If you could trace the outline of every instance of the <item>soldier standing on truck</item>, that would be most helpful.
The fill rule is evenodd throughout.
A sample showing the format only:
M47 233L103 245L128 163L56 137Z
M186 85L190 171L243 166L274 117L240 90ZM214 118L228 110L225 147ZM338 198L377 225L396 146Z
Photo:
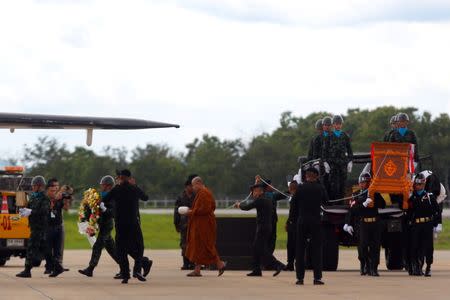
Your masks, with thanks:
M320 119L316 121L315 126L316 131L317 129L318 134L312 139L310 143L310 147L308 152L307 161L310 161L314 159L318 159L320 157L315 157L314 154L315 152L317 153L321 153L319 149L315 151L314 152L315 148L319 147L321 149L323 143L322 139L323 127L323 121L324 120Z
M412 276L420 276L424 275L427 277L431 277L431 265L433 262L433 254L434 250L433 239L433 232L442 232L442 222L440 209L435 196L425 190L426 179L423 174L417 174L414 180L414 191L409 200L410 202L410 207L408 213L409 219L411 223L411 246ZM424 257L425 258L426 265L425 275L422 270L424 263Z
M377 194L375 196L375 201L369 198L368 191L370 185L371 179L370 173L362 173L359 179L359 183L360 189L353 194L353 198L349 212L346 216L345 224L343 229L352 236L354 232L352 222L353 217L358 217L360 226L358 252L358 258L360 261L360 272L361 276L367 275L372 276L379 276L378 269L380 258L381 236L382 228L379 217L378 208L385 208L386 204L381 195Z
M409 143L414 145L414 162L415 168L419 160L419 152L417 139L416 135L414 131L408 128L409 120L409 116L405 113L399 113L397 117L398 126L397 130L393 131L390 137L389 142L404 143Z
M345 184L347 177L347 172L351 172L353 164L352 162L353 156L351 145L350 138L346 133L342 131L343 119L340 115L333 116L333 120L334 131L325 138L323 148L323 159L330 168L330 199L340 199L344 197L345 191Z
M398 120L397 122L398 117L399 116L395 115L391 117L390 122L391 129L385 135L383 139L384 142L389 142L390 140L391 135L397 130L398 124Z
M48 216L50 209L50 201L44 192L46 184L44 177L40 176L37 176L32 179L32 191L28 205L28 208L21 208L19 211L21 217L29 217L30 235L27 246L27 251L25 263L25 270L15 275L18 277L27 278L31 278L31 270L34 263L39 262L45 257L52 260L53 271L50 277L55 277L64 272L62 267L56 258L49 255L49 245L47 244L46 237L48 226Z

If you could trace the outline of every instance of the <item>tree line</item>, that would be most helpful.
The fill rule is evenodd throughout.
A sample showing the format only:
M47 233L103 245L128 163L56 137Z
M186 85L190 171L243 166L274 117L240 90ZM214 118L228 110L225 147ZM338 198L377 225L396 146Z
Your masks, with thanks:
M14 159L27 167L27 175L41 174L48 178L55 177L62 183L72 185L78 194L90 186L96 186L100 178L106 174L114 174L116 169L129 168L138 180L140 185L149 195L151 199L174 199L183 188L183 184L188 174L200 174L219 199L244 197L248 192L248 186L253 182L255 174L260 174L271 179L275 186L286 187L286 175L296 173L299 167L297 160L299 156L306 155L312 138L316 133L314 126L316 120L333 114L325 111L312 113L304 117L294 115L290 112L284 112L280 117L279 125L273 132L260 134L252 138L247 144L240 139L224 140L219 137L206 134L186 145L186 151L182 153L174 152L169 146L161 144L150 144L132 149L106 147L100 154L83 147L77 147L71 150L66 145L48 137L41 137L34 145L24 145L23 157L18 157ZM427 112L419 113L418 109L413 107L399 108L388 106L371 110L351 109L344 115L344 130L351 136L353 152L369 152L371 143L375 141L382 141L384 135L389 129L389 120L395 113L404 112L409 114L411 121L409 127L417 132L420 155L433 155L433 167L429 162L427 167L433 169L448 188L450 161L450 115L443 113L435 117Z

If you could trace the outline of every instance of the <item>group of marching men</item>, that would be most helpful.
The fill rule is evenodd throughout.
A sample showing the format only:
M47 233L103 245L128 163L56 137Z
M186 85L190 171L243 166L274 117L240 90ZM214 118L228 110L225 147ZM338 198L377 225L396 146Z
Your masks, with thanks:
M89 277L93 277L93 272L98 263L104 247L120 268L120 272L114 276L114 279L120 279L125 285L130 278L130 271L128 255L134 259L134 267L132 271L132 276L140 281L146 281L146 277L150 272L153 262L144 255L144 244L140 221L139 206L139 200L147 201L148 197L137 185L129 170L117 171L116 179L109 175L103 177L100 182L101 200L99 204L100 213L98 221L99 231L96 241L93 246L91 258L88 267L78 272ZM19 210L20 216L29 218L30 236L27 245L27 251L24 270L15 276L30 279L32 268L39 265L44 257L47 261L45 274L50 274L50 277L56 277L65 271L57 257L63 254L53 250L53 243L46 233L52 226L53 219L58 219L60 224L63 224L61 209L51 201L51 190L44 177L38 175L32 179L31 184L32 188L27 207ZM86 222L91 217L91 213L86 206ZM116 232L115 239L110 235L114 227Z

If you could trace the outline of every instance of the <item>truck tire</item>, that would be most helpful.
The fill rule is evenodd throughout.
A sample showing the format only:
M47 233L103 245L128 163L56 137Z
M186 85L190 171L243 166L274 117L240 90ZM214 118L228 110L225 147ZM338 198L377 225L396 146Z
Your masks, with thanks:
M336 271L338 267L339 255L339 245L338 238L334 226L324 226L323 229L323 271Z

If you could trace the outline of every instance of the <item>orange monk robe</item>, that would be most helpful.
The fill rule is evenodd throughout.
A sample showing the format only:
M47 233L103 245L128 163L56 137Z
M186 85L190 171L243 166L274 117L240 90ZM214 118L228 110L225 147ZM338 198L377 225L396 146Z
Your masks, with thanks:
M202 188L197 193L193 202L192 213L189 218L188 227L186 257L192 262L198 265L208 265L217 263L220 260L216 248L216 221L214 213L215 209L215 199L211 192L206 188Z

